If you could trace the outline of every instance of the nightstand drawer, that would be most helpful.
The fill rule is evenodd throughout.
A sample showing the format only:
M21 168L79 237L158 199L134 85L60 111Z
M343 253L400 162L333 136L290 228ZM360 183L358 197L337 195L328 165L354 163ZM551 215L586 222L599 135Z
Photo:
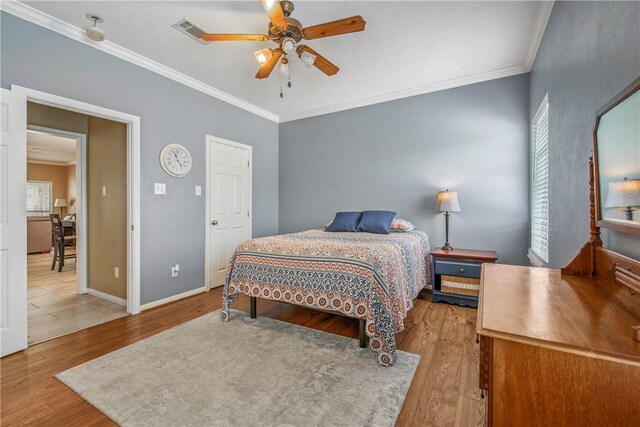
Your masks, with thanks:
M436 259L435 262L435 274L440 274L465 277L480 278L481 264L458 261L448 261Z

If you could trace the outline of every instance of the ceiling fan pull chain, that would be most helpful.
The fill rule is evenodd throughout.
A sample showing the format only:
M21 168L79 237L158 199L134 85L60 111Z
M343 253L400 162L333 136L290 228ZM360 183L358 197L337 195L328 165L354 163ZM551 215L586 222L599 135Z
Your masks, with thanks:
M280 98L283 98L282 80L281 78L280 81Z
M288 81L287 87L288 86L290 89L292 86L290 76L289 74Z

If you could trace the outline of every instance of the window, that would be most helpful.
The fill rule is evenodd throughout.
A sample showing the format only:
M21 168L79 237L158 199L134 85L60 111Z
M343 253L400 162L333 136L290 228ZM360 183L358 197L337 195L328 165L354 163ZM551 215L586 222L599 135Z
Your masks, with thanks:
M36 181L29 181L27 184L27 216L48 216L52 209L52 182Z
M540 267L546 265L549 260L548 240L549 232L549 194L548 190L549 176L549 149L548 126L548 113L549 107L547 94L533 119L531 130L531 187L530 240L531 244L528 255L532 265Z

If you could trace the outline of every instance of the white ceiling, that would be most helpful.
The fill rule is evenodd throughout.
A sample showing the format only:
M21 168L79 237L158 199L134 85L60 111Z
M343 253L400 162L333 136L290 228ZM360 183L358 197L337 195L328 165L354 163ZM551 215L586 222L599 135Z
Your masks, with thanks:
M284 88L285 98L279 98L280 80L275 71L268 80L254 79L258 66L253 53L260 48L275 46L270 42L221 42L202 45L170 27L181 18L187 18L210 32L266 33L268 20L257 0L245 1L139 1L122 2L100 1L30 1L25 4L77 27L85 29L90 23L85 16L86 12L98 13L106 21L99 25L106 32L108 41L141 55L275 115L282 121L364 105L529 71L552 6L551 2L501 1L494 2L314 1L296 1L293 16L307 26L359 14L367 21L366 31L306 42L310 46L340 67L338 75L329 78L316 69L308 69L296 58L291 61L292 89Z
M76 140L72 138L68 138L35 131L27 131L27 161L38 162L42 162L63 165L75 164L76 156Z

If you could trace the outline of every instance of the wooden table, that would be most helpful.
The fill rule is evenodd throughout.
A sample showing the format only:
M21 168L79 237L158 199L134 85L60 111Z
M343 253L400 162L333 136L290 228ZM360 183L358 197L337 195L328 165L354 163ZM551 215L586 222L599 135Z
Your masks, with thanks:
M561 275L560 270L501 265L483 264L477 324L477 332L480 338L480 387L488 392L487 404L489 425L503 426L552 425L638 425L640 421L640 343L632 338L632 326L640 324L640 307L631 298L629 290L607 280L588 277Z

